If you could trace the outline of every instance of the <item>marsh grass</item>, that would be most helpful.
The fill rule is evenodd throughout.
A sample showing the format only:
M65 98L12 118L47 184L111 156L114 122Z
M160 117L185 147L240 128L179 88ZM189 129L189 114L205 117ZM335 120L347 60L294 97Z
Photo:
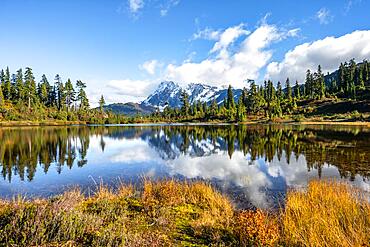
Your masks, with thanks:
M131 185L122 185L114 192L101 184L93 195L85 196L77 188L54 198L27 200L21 197L8 201L0 201L0 246L211 246L275 246L279 245L326 246L366 245L369 237L369 205L361 198L361 194L344 184L317 182L310 183L308 192L293 191L288 193L287 206L281 213L272 214L261 210L251 211L238 211L229 200L209 185L201 182L152 181L145 179L142 188L138 189Z
M310 181L307 191L290 191L287 196L286 206L282 213L282 223L286 243L290 245L317 246L370 246L370 205L366 196L363 192L345 183L330 181Z

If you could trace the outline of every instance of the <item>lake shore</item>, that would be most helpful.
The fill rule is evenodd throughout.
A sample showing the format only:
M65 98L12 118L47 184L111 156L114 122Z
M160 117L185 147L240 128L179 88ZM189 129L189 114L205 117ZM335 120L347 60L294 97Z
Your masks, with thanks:
M327 121L329 120L306 119L301 121L296 121L292 119L279 120L275 121L261 119L261 120L246 121L240 122L214 121L201 122L197 121L189 122L148 122L126 123L123 125L139 125L146 124L144 125L159 124L177 124L181 125L192 124L196 125L198 124L202 125L203 124L242 124L246 125L263 124L280 124L303 125L331 125L354 126L361 126L370 127L370 121L358 121L336 120ZM87 123L83 121L73 121L51 120L47 120L45 121L0 121L0 127L21 127L54 126L61 126L84 125L94 125L94 123ZM103 124L97 124L100 125L105 125Z
M370 225L370 204L366 199L357 196L362 193L348 184L331 181L311 181L306 191L288 191L285 207L276 212L270 212L259 209L255 210L237 210L230 200L207 184L199 182L189 183L170 181L154 181L145 180L143 189L139 190L129 185L122 185L115 193L102 185L93 196L86 197L77 189L49 199L40 199L26 200L19 197L11 201L0 200L0 245L51 246L67 245L72 246L164 246L182 245L201 246L217 245L230 246L274 246L278 245L289 246L365 246L370 240L368 232Z
M82 121L71 121L55 120L35 121L26 121L21 120L23 121L0 121L0 127L16 127L35 126L60 126L79 125L86 125L86 122Z

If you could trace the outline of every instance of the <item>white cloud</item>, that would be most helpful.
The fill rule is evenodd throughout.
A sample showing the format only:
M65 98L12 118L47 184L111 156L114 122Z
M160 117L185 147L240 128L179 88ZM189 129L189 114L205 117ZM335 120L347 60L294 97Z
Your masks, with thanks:
M219 39L214 45L210 52L211 53L220 52L219 55L222 56L227 56L227 48L233 43L240 37L244 35L248 35L250 32L244 29L244 24L240 24L240 25L228 28L223 32L220 35Z
M331 20L332 22L333 17L330 13L330 11L329 10L325 8L322 8L317 12L315 17L319 20L320 24L328 24Z
M160 15L163 17L167 15L169 10L173 7L179 4L180 2L180 0L168 0L164 2L160 7Z
M276 81L279 80L284 81L288 77L292 80L298 80L299 82L303 82L305 77L305 72L307 69L316 70L318 65L320 64L324 72L328 71L332 71L338 68L340 62L349 60L354 58L358 61L370 58L370 30L366 30L364 31L357 31L338 37L329 37L309 43L305 43L297 46L286 53L284 59L280 62L272 62L267 67L267 73L265 77Z
M129 8L131 13L135 14L141 9L144 7L144 1L142 0L128 0Z
M152 81L148 80L138 80L124 79L122 80L111 80L106 83L103 87L88 92L88 96L90 100L92 107L97 106L101 95L104 95L105 100L107 104L114 103L139 102L145 99L155 88L157 84Z
M202 30L197 31L199 32L193 34L192 38L189 40L191 41L199 39L212 40L218 40L220 36L221 31L219 30L214 30L208 27Z
M148 60L150 61L145 61L141 66L140 64L139 68L145 70L148 74L153 75L156 73L156 69L160 66L162 65L156 60Z
M261 68L265 67L270 60L273 52L269 47L273 43L288 37L296 35L297 31L290 30L286 31L280 30L277 26L266 24L264 21L258 28L251 33L245 29L243 24L228 28L223 31L219 34L213 47L210 51L210 56L199 62L194 62L184 61L181 65L169 64L166 69L165 79L180 82L202 82L217 86L231 84L235 87L243 87L245 79L258 79ZM238 46L230 48L235 45L235 41L242 36L246 36ZM215 38L216 34L212 36L204 36Z
M144 97L148 95L151 91L153 89L152 82L147 80L134 80L127 79L123 80L111 80L107 85L107 87L115 90L116 94L122 95L126 95L138 97Z

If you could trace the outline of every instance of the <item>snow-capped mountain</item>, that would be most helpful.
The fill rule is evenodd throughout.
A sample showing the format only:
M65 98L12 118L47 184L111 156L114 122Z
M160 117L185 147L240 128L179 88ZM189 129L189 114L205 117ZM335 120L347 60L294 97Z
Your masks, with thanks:
M145 115L149 114L159 108L161 111L167 105L173 108L179 108L182 106L181 97L181 93L184 89L189 96L189 101L191 104L198 101L205 102L210 105L215 98L217 104L221 104L227 96L227 86L217 87L199 83L191 83L183 87L172 81L164 81L159 84L156 90L140 103L135 103L113 104L105 106L104 108L118 114L133 115L141 114ZM233 89L234 99L236 103L242 93L242 89Z
M222 103L227 95L227 87L217 87L199 83L190 83L184 88L178 84L172 81L164 81L159 84L158 88L141 103L142 105L164 108L167 104L171 107L181 107L181 92L184 90L189 96L189 102L193 103L197 101L206 102L210 105L214 98L218 104ZM242 91L241 89L233 89L234 97L236 101L240 96Z

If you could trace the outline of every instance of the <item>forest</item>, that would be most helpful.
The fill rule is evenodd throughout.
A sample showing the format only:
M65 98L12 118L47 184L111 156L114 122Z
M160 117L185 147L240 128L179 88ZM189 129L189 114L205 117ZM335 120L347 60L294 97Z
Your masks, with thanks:
M118 122L117 118L122 118L122 116L115 115L108 112L104 112L103 106L105 102L103 95L99 101L100 108L92 109L90 105L86 92L86 84L78 79L75 84L68 78L64 84L61 77L58 73L54 79L54 83L50 82L44 73L37 84L35 77L31 68L28 67L23 71L21 67L15 74L11 74L8 66L7 68L0 71L0 121L21 121L25 120L36 121L54 120L58 121L100 123L105 123L111 121L109 120Z
M299 118L308 117L316 115L326 115L318 110L322 104L333 113L351 112L355 116L356 120L363 120L368 116L365 114L359 114L359 112L369 113L370 85L370 66L367 60L357 64L353 58L350 62L341 63L337 71L331 74L324 75L319 64L316 72L307 69L305 83L299 83L298 81L292 82L287 78L284 85L279 81L274 86L274 82L270 80L264 81L263 85L257 85L253 80L248 87L243 89L241 97L236 100L230 84L227 96L221 105L217 105L215 98L210 105L200 101L189 104L189 97L186 92L182 92L182 105L181 109L175 109L167 106L161 114L158 110L153 116L164 119L182 121L197 120L204 121L215 120L235 122L241 122L254 119L259 119L264 118L268 120L287 117Z
M69 78L64 84L60 75L56 75L52 84L43 74L38 84L31 68L19 69L15 74L11 74L8 67L0 71L0 121L20 121L24 120L37 121L79 121L85 123L119 123L150 122L213 121L240 122L254 120L264 120L289 119L298 120L315 116L325 116L331 119L338 118L337 114L344 113L350 116L350 120L357 121L369 121L370 108L370 68L368 60L358 63L353 59L348 62L341 63L337 71L331 74L324 75L319 64L316 72L307 69L305 83L291 82L288 77L283 85L279 80L275 86L273 81L267 80L260 85L253 81L243 89L242 94L238 99L234 97L231 85L229 86L227 96L221 104L217 104L215 98L211 104L199 101L189 104L189 96L183 91L181 95L182 107L178 108L165 107L163 111L158 110L149 115L130 117L104 110L105 101L102 95L99 101L99 107L91 109L86 92L86 84L78 79L74 84ZM330 118L329 113L334 117Z

